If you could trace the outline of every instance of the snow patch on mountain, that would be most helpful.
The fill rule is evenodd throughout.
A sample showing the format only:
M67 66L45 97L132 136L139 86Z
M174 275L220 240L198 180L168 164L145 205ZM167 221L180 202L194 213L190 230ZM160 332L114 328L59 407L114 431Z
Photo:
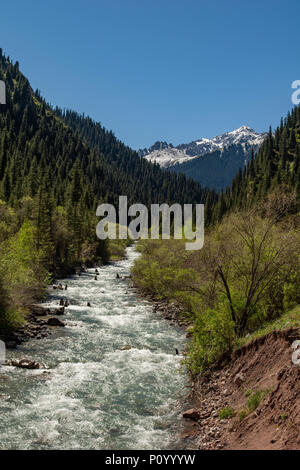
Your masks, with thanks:
M242 126L239 128L215 137L211 139L203 138L186 144L182 144L175 147L171 144L167 144L167 142L157 142L148 149L139 150L139 155L145 158L152 163L156 162L162 167L167 168L213 152L217 150L222 150L233 145L242 145L246 153L251 147L256 152L266 137L267 133L258 133L248 126Z

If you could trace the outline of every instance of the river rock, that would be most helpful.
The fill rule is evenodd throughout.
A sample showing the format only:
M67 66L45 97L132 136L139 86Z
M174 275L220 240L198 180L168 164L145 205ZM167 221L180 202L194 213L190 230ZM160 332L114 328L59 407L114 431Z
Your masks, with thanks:
M59 326L64 327L65 325L66 324L59 319L55 317L50 317L47 322L48 325L53 326Z
M132 349L132 346L128 345L126 345L122 347L121 350L128 350Z
M63 286L61 285L63 284L58 284L60 285L53 285L53 289L60 290L64 290Z
M52 313L52 314L57 315L63 315L65 312L65 308L63 305L62 307L55 309Z
M237 374L235 375L237 376L235 376L233 381L235 385L237 385L239 387L242 385L245 380L245 375L241 372Z
M6 361L6 365L8 365L20 368L29 369L33 370L34 369L44 369L46 368L45 364L41 363L35 361L30 359L25 358L20 360L14 359L13 359L10 361Z
M49 314L50 312L50 310L49 309L39 305L31 305L30 308L31 313L36 316L45 316Z
M183 418L190 419L195 421L199 419L200 415L199 411L193 408L188 410L187 410L182 414Z

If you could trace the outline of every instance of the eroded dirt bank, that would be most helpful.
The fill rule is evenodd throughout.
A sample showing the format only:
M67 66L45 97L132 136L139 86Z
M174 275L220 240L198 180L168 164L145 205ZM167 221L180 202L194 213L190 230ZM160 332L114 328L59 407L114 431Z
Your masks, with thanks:
M193 429L188 436L199 449L300 449L300 365L293 364L292 359L293 350L291 346L294 341L300 338L300 329L296 328L271 333L250 343L234 353L230 364L220 371L205 374L194 383L194 390L197 401L198 416L194 421ZM220 419L220 409L222 415L228 419Z

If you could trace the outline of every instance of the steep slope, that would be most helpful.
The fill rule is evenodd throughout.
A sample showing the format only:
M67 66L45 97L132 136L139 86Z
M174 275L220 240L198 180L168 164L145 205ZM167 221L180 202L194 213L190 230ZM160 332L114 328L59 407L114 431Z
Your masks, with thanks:
M183 176L179 176L163 171L158 167L140 159L136 153L116 139L114 135L89 119L70 112L65 114L57 109L54 111L42 98L38 92L33 92L28 81L19 70L19 64L10 62L0 51L0 78L6 83L7 104L0 107L0 197L13 205L24 196L35 196L42 181L52 190L56 204L65 205L69 196L69 191L76 166L80 181L78 198L83 200L88 209L93 209L102 199L118 206L118 195L123 194L128 196L130 202L140 202L144 203L172 201L181 203L186 202L202 202L206 200L208 190L202 190L199 184L189 181Z
M202 184L219 192L223 189L231 185L233 177L237 174L238 170L245 167L251 157L252 147L247 144L236 144L221 150L217 150L202 156L190 159L180 164L172 166L171 170L179 174L184 174L188 177L190 177Z
M228 365L221 369L199 377L195 384L195 391L197 396L206 397L198 401L196 405L199 411L197 426L189 436L195 438L199 449L258 450L300 450L300 422L299 418L300 408L300 366L292 362L292 343L299 338L300 328L288 328L281 331L275 331L248 343L247 345L236 351ZM228 410L227 419L219 419L226 415L224 410Z
M146 204L168 202L188 203L206 201L209 193L213 201L217 195L203 187L191 179L188 180L184 175L179 175L174 178L174 173L161 170L158 165L154 165L139 157L137 153L125 145L115 137L113 133L104 128L98 123L89 118L69 110L63 112L59 109L55 109L56 115L60 117L64 122L78 134L82 141L95 151L100 152L106 162L114 168L119 174L124 174L132 188L135 199L131 198L131 192L121 194L128 194L129 199L133 202L142 202Z
M33 302L43 297L51 276L68 274L84 264L89 266L106 261L112 256L123 254L126 241L102 241L97 238L95 229L99 220L95 213L97 205L102 202L112 203L118 209L119 195L127 195L129 204L139 202L148 205L155 202L197 203L216 199L217 195L211 193L192 180L188 181L185 176L167 172L139 157L136 153L116 139L114 135L89 119L71 112L65 113L48 105L38 91L34 92L25 76L20 72L18 62L14 63L0 50L0 79L6 85L6 104L0 104L0 331L4 334L15 330L21 326Z
M284 188L286 193L290 194L295 193L297 197L294 210L299 210L300 182L300 106L296 106L280 124L273 134L271 128L268 135L255 158L251 159L243 171L240 170L234 179L231 188L226 193L221 195L217 204L220 217L226 212L238 208L244 208L254 206L264 200L267 194L273 191L277 188Z

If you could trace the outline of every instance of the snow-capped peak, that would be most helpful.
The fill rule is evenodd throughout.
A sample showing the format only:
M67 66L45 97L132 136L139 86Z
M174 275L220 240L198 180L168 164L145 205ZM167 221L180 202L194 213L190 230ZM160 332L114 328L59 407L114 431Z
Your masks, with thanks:
M182 144L175 147L171 144L167 144L167 142L157 142L151 147L149 149L139 150L139 155L146 158L149 161L158 163L161 166L166 168L215 151L220 150L233 145L242 145L245 151L249 151L250 147L257 151L267 134L265 133L256 133L251 127L243 125L237 129L222 134L211 139L203 138L193 141L188 144Z

